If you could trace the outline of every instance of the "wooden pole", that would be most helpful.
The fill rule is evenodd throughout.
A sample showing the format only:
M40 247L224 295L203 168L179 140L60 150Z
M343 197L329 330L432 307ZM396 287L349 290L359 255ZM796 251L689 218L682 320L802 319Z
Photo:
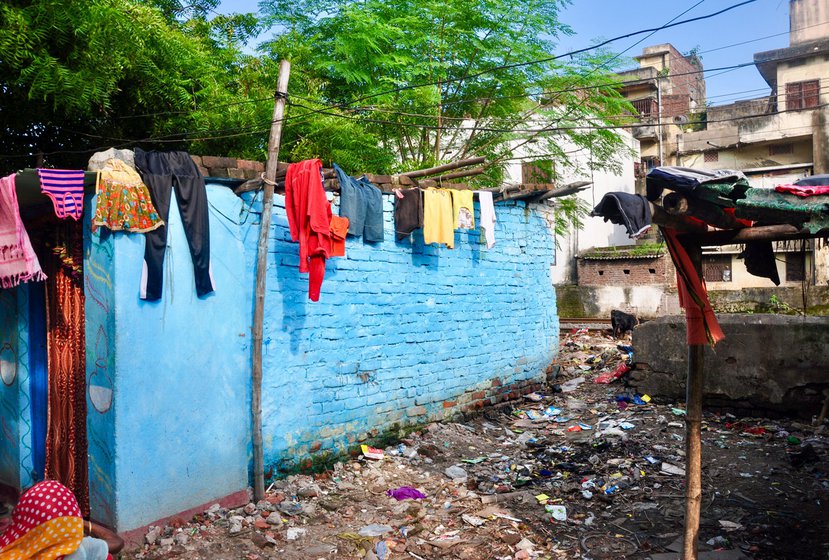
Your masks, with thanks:
M701 502L702 498L701 481L701 438L702 402L704 387L704 344L688 344L688 365L686 385L686 439L685 443L686 461L685 522L682 560L697 560ZM702 275L702 250L699 244L684 244L698 274ZM687 305L694 305L690 301Z
M280 63L272 126L270 132L266 165L264 194L257 253L253 334L252 377L252 421L254 498L257 502L265 497L261 410L262 382L262 355L265 290L266 286L267 254L276 174L286 100L287 89L290 72L290 62L283 59Z

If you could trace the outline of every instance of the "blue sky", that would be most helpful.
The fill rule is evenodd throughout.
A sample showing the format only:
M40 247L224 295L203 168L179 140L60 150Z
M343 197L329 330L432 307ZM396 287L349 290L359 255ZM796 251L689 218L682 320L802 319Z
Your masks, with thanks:
M644 46L669 42L684 54L697 46L705 68L717 68L751 61L754 53L788 46L788 0L759 0L708 20L688 24L661 31L634 46L645 34L617 41L607 46L615 52L625 51L624 57L639 55ZM680 19L686 19L715 12L737 3L738 0L653 0L575 0L563 10L561 20L573 28L575 35L563 38L560 42L558 53L585 47L595 42L642 29L662 26L690 8ZM710 103L719 104L768 94L768 87L755 68L751 66L739 70L706 72L707 95ZM222 12L239 12L258 11L258 0L225 0L220 8Z

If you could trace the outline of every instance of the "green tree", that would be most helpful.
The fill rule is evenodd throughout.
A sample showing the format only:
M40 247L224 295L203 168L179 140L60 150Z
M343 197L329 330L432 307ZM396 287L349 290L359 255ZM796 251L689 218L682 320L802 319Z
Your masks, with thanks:
M36 163L35 154L43 153L47 164L82 166L95 148L115 145L214 150L219 153L262 156L267 136L246 134L228 138L214 137L253 130L267 130L272 104L266 102L275 82L263 70L262 60L242 53L242 46L256 31L258 21L252 14L237 14L206 19L217 1L209 0L187 4L163 0L144 2L128 0L41 0L0 3L0 90L3 94L0 164L5 172ZM190 140L195 137L211 137L198 143ZM264 96L265 102L251 102ZM8 157L30 154L34 157Z
M286 128L286 148L291 155L332 157L333 146L327 145L320 119L331 125L338 120L354 122L351 139L358 146L370 144L379 148L365 152L350 150L357 169L392 170L419 168L471 155L483 155L496 164L511 158L518 148L530 154L544 154L560 171L572 164L566 152L574 146L591 150L593 165L605 167L615 165L624 146L611 128L623 122L620 116L632 111L613 85L614 77L601 69L612 57L604 53L552 61L557 37L571 32L558 18L561 2L546 0L367 0L359 2L340 0L265 0L261 4L267 23L275 27L275 36L262 47L270 58L288 57L293 63L289 96L294 100L290 118L305 114ZM502 179L502 166L492 165L484 180L497 185Z

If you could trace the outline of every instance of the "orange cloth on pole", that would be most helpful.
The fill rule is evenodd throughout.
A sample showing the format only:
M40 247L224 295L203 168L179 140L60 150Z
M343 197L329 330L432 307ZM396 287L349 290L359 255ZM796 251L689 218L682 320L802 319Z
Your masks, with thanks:
M678 239L676 230L663 227L662 231L668 248L677 271L677 282L680 305L686 310L687 339L688 345L702 345L707 343L713 346L725 338L710 303L704 281L700 278L690 257Z

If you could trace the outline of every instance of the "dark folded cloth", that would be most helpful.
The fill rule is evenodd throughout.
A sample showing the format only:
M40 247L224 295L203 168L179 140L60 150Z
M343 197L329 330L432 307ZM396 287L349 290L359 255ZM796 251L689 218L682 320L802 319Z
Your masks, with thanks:
M423 227L423 222L424 216L422 194L421 189L417 188L402 190L395 191L394 217L395 222L396 238L399 241L407 237L415 230Z
M780 280L775 257L771 241L757 241L746 243L745 250L738 255L738 258L745 259L746 270L752 275L760 277L768 278L776 285L780 285Z
M660 197L665 188L685 194L689 194L701 184L721 182L735 182L741 179L745 179L745 175L741 172L732 170L708 170L671 166L653 168L646 177L646 193L648 201L655 201Z
M615 224L624 225L630 238L636 238L646 233L651 228L651 211L649 202L641 195L630 194L621 192L613 192L605 195L591 213L591 216L602 216L605 222L610 221Z
M792 184L798 186L825 186L829 185L829 174L820 174L802 178Z

